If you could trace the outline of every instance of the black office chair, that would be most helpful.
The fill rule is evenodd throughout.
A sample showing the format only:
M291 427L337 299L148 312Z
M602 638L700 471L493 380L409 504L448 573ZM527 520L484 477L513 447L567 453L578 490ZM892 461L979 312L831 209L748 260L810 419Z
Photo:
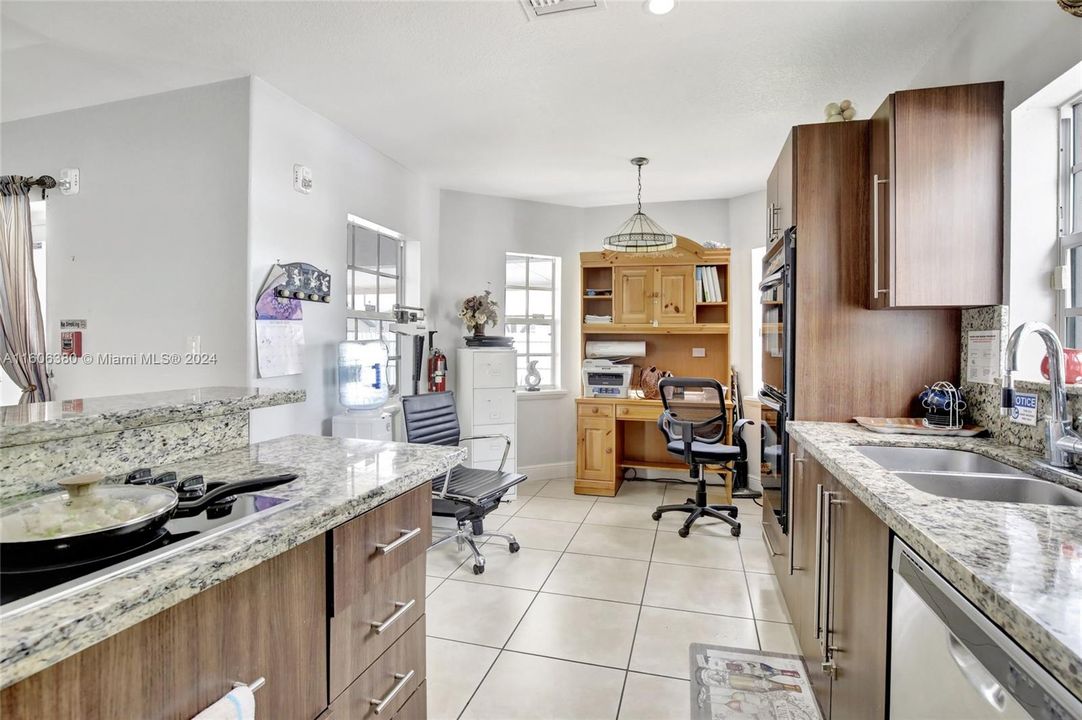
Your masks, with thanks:
M729 523L732 536L740 536L741 526L737 520L738 508L732 505L712 505L707 503L707 488L703 465L724 465L732 471L734 486L739 487L747 481L747 448L742 436L743 426L754 423L743 418L734 424L733 434L738 444L734 446L721 444L726 435L728 420L725 398L726 389L717 380L706 378L683 378L672 377L662 379L659 385L664 411L658 421L658 427L666 437L668 452L682 457L689 467L691 479L697 482L695 498L688 498L684 504L658 506L652 516L654 520L660 520L664 512L686 512L689 516L677 533L682 537L687 537L694 522L705 515Z
M502 469L510 448L510 441L505 435L492 435L461 437L453 391L403 396L402 401L407 442L455 446L466 440L502 438L506 443L498 470L474 469L461 464L448 470L440 483L440 478L433 478L433 516L456 518L457 532L433 544L433 547L454 538L461 548L467 544L474 557L473 573L478 574L484 573L485 559L478 549L475 537L498 537L507 540L511 554L517 552L520 547L513 534L483 531L483 518L498 506L508 490L527 479L525 475L506 472Z

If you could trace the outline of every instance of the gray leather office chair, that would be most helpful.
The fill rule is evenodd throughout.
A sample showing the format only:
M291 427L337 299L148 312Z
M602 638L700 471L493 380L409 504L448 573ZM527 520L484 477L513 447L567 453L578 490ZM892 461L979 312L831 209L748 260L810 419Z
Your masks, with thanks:
M681 457L689 467L691 479L697 482L695 497L680 505L664 505L657 507L652 517L660 521L662 514L669 512L684 512L689 515L678 533L681 537L687 537L694 522L704 516L719 519L729 524L732 536L740 536L741 526L737 520L738 508L732 505L713 505L708 503L704 465L720 465L729 467L734 474L733 484L738 487L747 480L747 448L742 436L743 426L754 423L744 418L733 425L733 435L738 444L734 446L722 444L728 428L728 413L725 404L726 388L713 378L681 378L671 377L662 379L659 385L664 411L658 421L659 428L666 437L668 452Z
M457 522L457 532L437 542L433 546L455 539L460 547L469 546L474 559L473 572L478 575L484 572L485 558L478 548L475 539L479 537L498 537L508 541L511 554L519 551L519 545L513 534L483 531L483 518L497 507L508 490L527 479L524 474L503 472L511 441L504 435L493 435L461 437L453 391L403 396L402 401L407 442L456 446L465 440L503 438L506 444L498 470L475 469L462 464L452 468L441 478L433 478L433 516L454 517Z

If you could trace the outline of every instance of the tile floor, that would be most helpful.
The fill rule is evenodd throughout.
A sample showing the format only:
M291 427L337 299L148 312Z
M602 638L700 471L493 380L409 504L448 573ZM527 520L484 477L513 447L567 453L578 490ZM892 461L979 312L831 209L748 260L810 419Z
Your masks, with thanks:
M739 540L730 536L726 524L701 520L686 539L675 534L682 521L671 513L656 523L650 517L654 505L682 502L690 494L688 485L666 485L644 481L625 483L615 499L574 496L571 480L524 482L516 501L504 504L486 520L486 528L514 532L522 548L513 556L499 539L486 549L487 571L475 577L468 554L452 542L429 551L427 568L428 688L431 720L511 720L533 718L572 720L687 720L690 710L688 645L694 641L779 652L796 652L795 637L759 531L760 506L739 500L744 533Z

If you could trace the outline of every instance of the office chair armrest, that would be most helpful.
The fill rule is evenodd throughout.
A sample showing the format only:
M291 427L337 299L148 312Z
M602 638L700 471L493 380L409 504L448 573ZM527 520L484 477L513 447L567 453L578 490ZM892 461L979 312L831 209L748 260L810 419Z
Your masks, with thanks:
M733 427L733 437L741 451L741 458L747 458L747 446L743 436L743 427L750 425L755 425L755 422L746 418L738 419Z
M438 493L434 493L437 498L446 499L449 483L455 466L452 466L446 471L442 489Z
M509 437L503 434L493 434L491 435L483 435L463 437L459 439L460 443L471 440L488 439L495 439L499 438L504 440L505 445L502 457L497 472L502 472L505 463L511 446L511 441Z

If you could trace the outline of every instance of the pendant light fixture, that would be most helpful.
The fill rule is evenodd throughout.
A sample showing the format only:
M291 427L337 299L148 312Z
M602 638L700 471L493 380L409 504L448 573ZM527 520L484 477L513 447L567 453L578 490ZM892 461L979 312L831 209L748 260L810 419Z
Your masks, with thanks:
M636 157L629 161L638 168L638 210L613 233L605 238L603 244L604 250L620 252L641 253L658 252L672 250L676 245L675 236L664 229L642 211L641 195L642 191L642 167L649 162L648 158Z

